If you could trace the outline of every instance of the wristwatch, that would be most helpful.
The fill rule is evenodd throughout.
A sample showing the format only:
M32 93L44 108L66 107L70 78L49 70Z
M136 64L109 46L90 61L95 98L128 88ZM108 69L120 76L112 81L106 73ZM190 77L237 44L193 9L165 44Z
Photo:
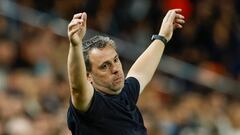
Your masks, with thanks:
M157 40L161 40L164 44L165 46L167 44L167 40L164 36L158 35L152 35L151 40L153 41L157 39Z

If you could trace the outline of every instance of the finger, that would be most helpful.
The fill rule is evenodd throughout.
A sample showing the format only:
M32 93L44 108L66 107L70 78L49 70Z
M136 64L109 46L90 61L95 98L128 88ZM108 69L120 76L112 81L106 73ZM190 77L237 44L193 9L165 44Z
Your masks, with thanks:
M87 15L84 11L82 15L83 24L85 27L87 19Z
M75 27L79 25L79 23L75 21L72 21L68 26L68 30L74 29L72 28Z
M69 30L70 30L79 23L75 22L71 22L70 24L69 22L68 29Z
M87 16L86 12L83 12L82 14L82 18L85 22L87 20Z
M184 27L180 24L176 23L174 23L174 29L180 28L180 29Z
M70 23L68 27L71 28L72 26L80 24L81 25L84 21L81 19L73 19Z
M182 12L182 9L172 9L172 11L176 12L174 13L178 13Z
M74 29L69 32L69 37L72 37L75 33L79 31L79 29L77 28Z
M70 33L75 30L78 30L79 28L80 27L76 25L72 25L70 28L69 26L68 33Z
M79 24L84 22L84 20L82 19L73 19L70 24L73 23L78 23Z
M73 22L75 22L79 24L84 23L84 20L82 19L74 19Z
M77 13L79 14L75 14L73 17L73 19L80 18L82 15L82 13Z
M184 18L185 17L178 13L182 11L182 9L174 9L170 10L171 13L169 18L172 23L176 17L177 18L184 19Z
M186 22L182 19L175 19L175 23L184 24Z
M176 14L176 18L180 19L184 19L185 17L184 16L180 14Z
M81 31L82 30L80 26L78 25L73 26L69 31L68 29L68 36L71 37L78 31Z

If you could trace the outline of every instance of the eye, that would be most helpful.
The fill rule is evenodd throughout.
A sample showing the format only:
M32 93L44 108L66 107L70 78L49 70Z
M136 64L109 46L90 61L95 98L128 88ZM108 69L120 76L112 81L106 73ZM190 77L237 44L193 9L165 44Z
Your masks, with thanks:
M115 63L119 62L119 58L117 56L114 60Z
M104 70L106 70L108 67L108 65L106 64L102 64L100 68Z
M105 64L101 67L104 69L108 68L107 67L107 65Z

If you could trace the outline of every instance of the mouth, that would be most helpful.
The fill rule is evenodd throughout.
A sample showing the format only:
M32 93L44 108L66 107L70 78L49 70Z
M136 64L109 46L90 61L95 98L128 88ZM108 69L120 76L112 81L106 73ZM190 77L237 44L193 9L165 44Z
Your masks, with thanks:
M118 83L122 82L123 78L122 76L119 76L115 78L114 81L114 82Z

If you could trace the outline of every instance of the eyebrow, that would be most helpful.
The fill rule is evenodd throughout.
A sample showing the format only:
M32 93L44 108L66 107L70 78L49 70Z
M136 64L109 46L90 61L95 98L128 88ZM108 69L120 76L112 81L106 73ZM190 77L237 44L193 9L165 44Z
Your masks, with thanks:
M114 58L114 59L119 57L119 55L117 53L115 57Z
M105 61L98 66L100 67L104 64L108 64L112 63L108 60L106 61ZM118 58L119 56L117 53L114 57L114 59Z

